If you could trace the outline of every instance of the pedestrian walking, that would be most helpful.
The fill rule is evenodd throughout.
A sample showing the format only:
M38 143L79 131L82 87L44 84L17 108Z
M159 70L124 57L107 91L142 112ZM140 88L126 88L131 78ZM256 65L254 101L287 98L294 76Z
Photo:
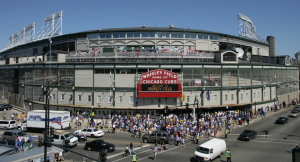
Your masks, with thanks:
M184 144L185 142L183 136L181 139L181 146L179 147L185 147Z
M172 133L171 138L171 145L174 145L174 135Z
M133 162L137 162L137 157L135 153L133 155L133 159L132 160Z
M132 142L130 144L130 156L132 151L135 155L135 153L133 149L134 146Z
M154 155L154 160L156 160L157 149L156 145L153 149Z
M231 162L231 157L231 153L229 149L228 148L226 152L227 162L229 162L230 161Z
M199 134L197 132L196 143L197 144L198 144L199 138Z
M226 128L225 131L225 140L227 137L227 133L228 133Z
M115 127L116 127L114 122L113 125L113 132L115 135Z

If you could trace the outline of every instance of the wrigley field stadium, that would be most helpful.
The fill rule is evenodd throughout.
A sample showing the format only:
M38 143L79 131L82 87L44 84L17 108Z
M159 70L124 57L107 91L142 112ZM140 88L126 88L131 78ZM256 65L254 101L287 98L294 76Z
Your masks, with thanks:
M67 110L80 113L94 111L96 117L108 116L113 114L134 115L138 113L156 116L166 112L177 113L208 112L238 110L243 111L252 111L262 107L273 106L284 102L289 103L299 98L299 68L290 59L288 55L280 56L275 56L275 37L269 35L266 40L258 36L251 20L245 16L238 13L239 29L239 36L188 28L177 28L173 25L166 27L147 27L144 23L141 27L123 28L99 29L62 35L62 24L56 23L62 20L62 11L45 18L43 28L35 35L35 22L9 37L9 43L0 51L0 80L1 96L11 104L20 106L28 110L45 110L46 100L45 91L50 87L51 94L48 98L50 103L50 110Z

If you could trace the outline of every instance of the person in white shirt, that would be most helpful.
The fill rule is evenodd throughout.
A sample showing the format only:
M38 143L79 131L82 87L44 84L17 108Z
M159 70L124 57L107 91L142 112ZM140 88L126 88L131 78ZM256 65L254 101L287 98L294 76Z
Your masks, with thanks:
M113 129L113 133L115 133L115 127L116 127L114 122L112 127Z

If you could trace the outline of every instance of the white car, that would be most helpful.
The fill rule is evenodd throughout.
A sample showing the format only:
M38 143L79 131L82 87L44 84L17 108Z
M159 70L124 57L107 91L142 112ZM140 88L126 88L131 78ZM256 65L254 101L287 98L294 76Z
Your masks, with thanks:
M98 128L88 128L81 130L77 130L73 133L75 134L78 133L82 135L93 137L100 137L104 136L104 132L101 130L96 129Z

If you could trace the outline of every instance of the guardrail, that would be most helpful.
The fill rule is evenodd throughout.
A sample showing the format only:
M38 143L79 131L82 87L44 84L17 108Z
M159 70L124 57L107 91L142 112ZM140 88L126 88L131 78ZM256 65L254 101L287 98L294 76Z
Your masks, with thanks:
M113 53L101 53L94 55L90 53L80 54L69 54L69 56L66 56L66 62L209 62L213 61L215 53L193 53L183 54L176 52L177 53L169 52L162 53L158 52L121 52L117 53L111 52Z

